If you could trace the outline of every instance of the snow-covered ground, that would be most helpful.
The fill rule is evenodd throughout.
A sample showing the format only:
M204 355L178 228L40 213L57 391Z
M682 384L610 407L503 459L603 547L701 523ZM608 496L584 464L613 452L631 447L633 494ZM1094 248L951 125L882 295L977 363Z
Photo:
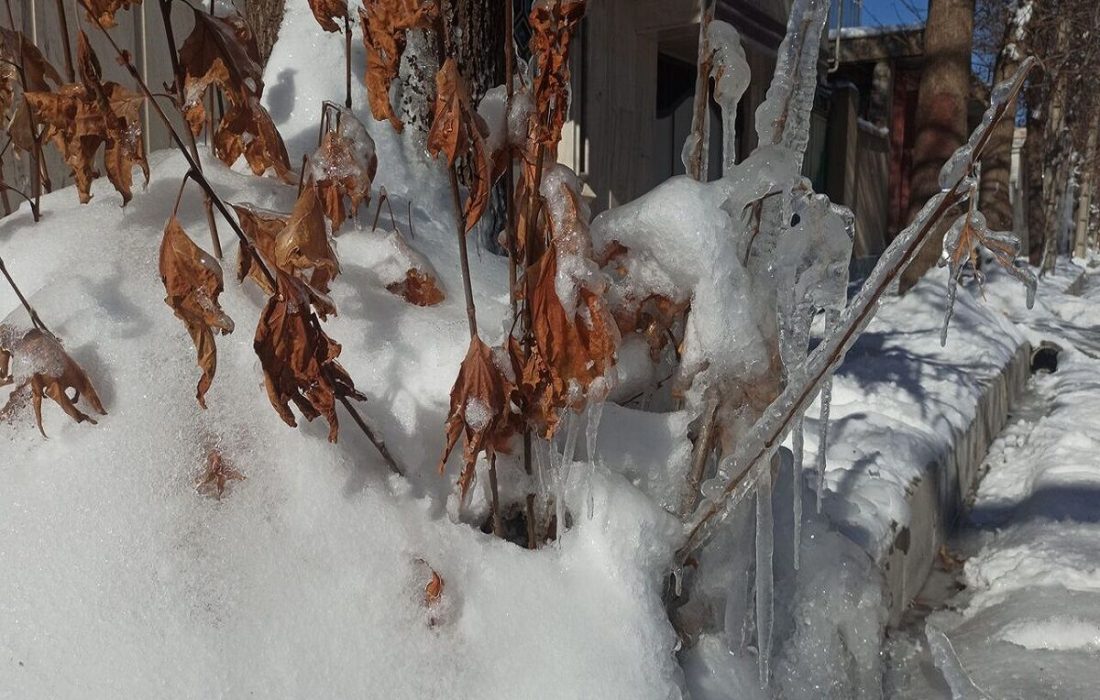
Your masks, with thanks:
M944 677L962 698L1094 698L1100 683L1100 469L1100 317L1100 274L1087 275L1080 294L1065 294L1067 283L1081 271L1070 267L1041 286L1038 307L1031 313L1001 294L1004 288L995 281L989 295L1020 323L1034 345L1046 340L1062 347L1056 372L1035 374L1011 424L993 444L982 468L986 473L976 493L958 548L968 557L957 577L962 590L926 619L928 638L946 638L955 651L924 655L925 643L918 628L914 639L902 639L893 650L898 662L892 681L900 698L951 697Z
M556 545L530 552L479 532L486 494L482 478L464 514L450 497L454 478L436 475L450 388L468 343L451 210L437 169L386 124L369 123L378 146L380 184L393 194L399 229L438 272L447 300L435 308L414 307L385 290L386 236L370 228L371 210L335 239L343 273L332 286L339 313L324 328L343 348L340 360L370 400L360 408L409 470L408 479L393 477L343 412L339 445L331 445L320 421L289 430L269 407L250 334L265 299L255 286L232 281L236 243L222 225L227 287L220 300L238 330L218 339L218 373L203 412L193 401L198 371L189 337L164 301L156 264L161 232L185 166L175 153L152 154L152 184L125 209L102 180L85 207L69 189L43 198L44 220L33 225L26 209L0 222L0 254L42 317L94 379L109 413L95 426L73 424L47 402L44 441L24 407L0 431L0 697L367 697L716 698L754 696L756 663L744 655L745 596L728 595L727 627L681 654L662 596L679 522L667 512L691 457L684 411L658 413L610 404L564 491L574 524ZM906 490L974 418L981 393L1026 338L1008 295L1023 298L1019 287L992 286L993 305L963 290L946 349L938 344L945 292L942 271L903 299L889 299L836 376L823 517L813 509L813 479L807 479L800 570L794 571L790 471L776 486L774 691L784 697L876 697L880 688L885 602L876 563L911 517ZM343 95L342 41L319 30L306 3L293 4L267 69L265 102L287 141L293 163L313 145L322 101ZM482 336L492 344L504 337L509 314L504 260L475 252L471 274ZM226 199L289 212L295 189L207 163L209 178ZM735 520L709 555L748 594L753 531ZM200 497L193 485L213 449L244 476L221 501ZM195 241L208 245L197 193L187 193L178 218ZM513 457L500 458L510 498L528 488ZM0 286L0 320L26 323L15 294ZM445 580L440 602L428 607L423 593L434 569ZM358 79L352 97L365 119L365 93ZM806 431L811 454L817 432L812 419Z

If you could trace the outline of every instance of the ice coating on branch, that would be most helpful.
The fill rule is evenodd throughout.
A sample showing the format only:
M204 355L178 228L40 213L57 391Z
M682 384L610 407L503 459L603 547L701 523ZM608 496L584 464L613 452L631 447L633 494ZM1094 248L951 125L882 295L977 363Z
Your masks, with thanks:
M540 187L540 193L544 199L557 254L557 274L555 280L555 291L569 319L578 313L578 298L581 288L601 296L607 286L607 279L593 259L593 246L588 224L590 214L588 206L580 195L580 184L572 170L562 164L554 164L545 169Z
M592 241L598 255L617 243L628 250L621 259L630 271L625 281L614 280L611 301L627 301L661 293L674 300L690 299L693 311L686 322L678 380L686 389L689 404L702 406L702 393L710 384L722 381L747 384L768 371L768 348L760 330L760 318L768 309L731 300L751 299L752 284L739 255L739 236L730 236L730 231L740 228L724 210L732 187L726 179L704 184L682 176L670 179L637 200L599 215L592 225Z
M793 426L795 418L804 411L833 368L832 358L844 354L873 316L879 299L889 286L907 250L943 203L946 193L938 193L929 200L906 229L895 238L884 252L861 290L842 312L837 327L846 331L850 327L854 332L830 332L807 358L801 381L790 382L767 410L742 437L733 451L722 458L718 469L727 483L739 478L759 459L780 443ZM723 504L703 504L686 524L686 531L693 540L702 540L726 518L743 496L738 497L739 489L752 479L744 478L733 490L730 498ZM709 511L712 506L716 511L713 516Z
M739 34L733 26L721 20L714 20L707 24L707 40L713 56L710 77L714 80L713 99L721 107L723 118L723 175L730 175L736 162L736 128L737 106L750 81L751 74Z
M946 161L939 174L938 179L941 191L949 192L955 188L968 174L973 163L973 155L971 146L967 143L955 151L950 158Z
M507 93L505 85L498 85L486 91L477 106L477 113L483 119L488 130L486 144L491 153L496 153L506 144L513 147L523 146L527 136L528 117L535 107L528 92L523 86L517 86L509 108Z
M351 157L335 159L329 157L329 151L324 148L317 149L309 158L310 173L314 181L331 180L341 180L347 177L355 177L369 184L373 176L376 160L376 150L375 143L363 124L349 109L339 107L329 107L337 113L330 120L330 131L336 133L349 147L347 154Z
M839 310L845 306L854 233L854 217L849 209L832 204L826 195L814 194L804 182L803 188L810 192L796 202L793 208L800 221L781 235L777 249L778 305L780 351L789 382L801 383L808 350L810 325L816 312L828 311L827 331L833 330ZM803 421L800 417L794 427L794 473L797 487L793 491L795 518L794 528L796 567L799 548L801 503L801 478L804 462ZM824 482L826 437L828 421L830 380L826 380L821 396L822 418L817 463L818 485ZM821 497L819 489L817 508L820 513Z
M799 168L809 140L810 115L817 83L817 65L820 41L830 3L826 0L795 0L790 12L786 34L778 50L778 59L773 78L764 101L756 111L757 134L760 144L783 144L797 155Z
M773 576L774 526L772 510L772 488L770 460L764 460L756 468L759 473L756 491L756 556L755 603L760 684L763 689L768 687L774 612L774 583Z

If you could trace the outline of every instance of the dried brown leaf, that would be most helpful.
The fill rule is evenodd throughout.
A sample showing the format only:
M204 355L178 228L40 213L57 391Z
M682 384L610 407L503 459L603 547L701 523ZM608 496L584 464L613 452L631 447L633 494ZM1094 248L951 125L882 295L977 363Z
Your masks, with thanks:
M335 32L340 31L341 27L337 20L343 20L348 14L347 0L307 0L316 20L326 32Z
M450 395L450 408L446 426L446 444L439 463L440 474L445 471L447 459L461 436L465 435L462 471L458 480L463 500L474 477L478 455L484 451L487 459L506 448L509 440L515 432L516 424L511 411L511 400L515 387L514 379L508 377L497 361L492 350L475 336L471 342Z
M324 333L316 316L309 306L314 300L304 282L277 270L278 290L269 299L261 315L254 340L254 348L260 360L270 402L282 419L291 427L298 425L289 406L292 402L309 422L322 415L329 425L329 441L336 442L339 435L335 403L343 398L367 399L355 389L352 379L337 361L341 348Z
M325 294L329 292L329 283L340 273L340 266L328 238L321 202L314 186L305 186L299 197L285 227L276 238L274 252L276 265L285 272L297 274L313 288Z
M273 267L275 259L275 240L286 226L288 216L263 210L247 205L234 205L233 206L242 229L257 251L269 267ZM246 277L250 278L268 295L276 292L262 271L250 247L241 245L238 249L238 261L237 276L238 282L243 282Z
M128 9L141 4L141 0L80 0L86 11L90 22L94 24L98 21L104 28L110 28L116 26L115 14L119 11Z
M377 170L377 160L373 143L362 124L349 110L339 109L338 116L329 123L338 122L323 135L321 146L309 157L309 171L311 180L315 183L325 214L332 224L333 234L339 230L348 213L345 198L349 201L351 212L356 213L363 203L369 203L371 185Z
M45 92L62 83L61 77L37 47L23 33L0 27L0 116L6 123L9 112L14 105L14 94L15 86L20 84L18 68L22 61L28 92Z
M104 165L109 181L122 196L124 206L132 197L132 167L140 166L148 184L149 172L141 131L140 111L144 98L113 82L101 82L98 61L82 31L78 36L78 62L82 83L62 85L57 91L27 92L25 97L37 121L46 125L46 136L51 139L73 172L81 202L86 203L91 199L90 186L99 173L95 166L95 156L100 146L104 146Z
M390 86L398 74L400 60L406 46L406 32L411 29L428 29L434 26L438 18L437 0L363 0L364 7L358 10L363 32L363 40L367 55L367 67L365 79L371 111L376 120L389 120L394 129L400 132L404 126L393 110L390 98Z
M179 60L184 76L184 115L194 134L200 134L206 118L204 98L211 85L220 88L230 104L214 134L215 154L229 166L243 155L253 172L259 176L270 168L283 180L289 182L293 180L286 147L270 116L260 102L264 84L262 78L263 70L255 38L245 19L237 13L218 18L195 9L195 27L180 49Z
M90 380L82 368L66 353L58 339L48 332L36 328L23 333L0 333L0 380L7 379L8 364L11 358L28 358L27 362L33 369L14 390L11 397L14 401L29 386L31 393L37 426L44 437L41 408L44 395L54 401L77 423L88 421L94 425L96 421L76 407L82 395L95 411L102 415L107 413Z
M159 254L159 271L167 294L165 302L185 325L197 351L197 363L202 372L196 391L196 399L201 407L206 408L205 395L212 383L215 374L217 361L214 330L226 334L233 331L234 325L218 304L218 297L223 290L222 270L217 261L200 249L183 230L174 215L166 225Z
M269 114L254 97L247 96L238 101L230 100L230 107L223 116L214 134L215 155L227 165L232 165L243 155L254 175L263 175L270 167L281 180L289 183L294 181L285 144Z
M481 217L487 205L492 182L492 160L485 142L486 127L483 120L472 107L465 83L453 58L448 58L436 74L436 88L437 92L432 125L428 135L427 148L431 155L445 154L448 166L453 167L459 157L465 158L470 166L470 191L464 207L465 230L469 232Z
M195 488L200 495L211 497L220 500L226 491L230 481L243 481L246 477L239 471L231 466L219 450L213 449L208 453L204 472L195 482Z

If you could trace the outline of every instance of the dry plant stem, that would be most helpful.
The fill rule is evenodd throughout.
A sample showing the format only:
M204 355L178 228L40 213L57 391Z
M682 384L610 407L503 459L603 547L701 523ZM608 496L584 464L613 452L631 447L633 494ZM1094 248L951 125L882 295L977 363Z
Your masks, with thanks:
M33 325L37 328L53 336L53 334L41 320L37 312L30 304L11 276L7 269L2 257L0 257L0 271L10 286L16 294L21 303L27 312Z
M687 477L686 490L682 500L680 512L682 517L686 518L693 510L698 502L700 485L703 479L707 463L712 450L714 430L717 418L718 402L715 397L711 397L708 401L705 409L703 425L693 447L692 464Z
M64 5L64 0L56 0L56 10L58 17L62 42L64 58L64 63L67 82L71 83L75 82L75 72L74 67L66 13Z
M184 78L179 62L171 18L172 0L161 0L160 6L167 45L169 52L179 107L182 109L185 99L183 84ZM217 259L222 259L223 255L212 205L211 197L208 192L204 197L203 203L214 254ZM185 131L192 162L192 168L201 173L201 164L196 141L190 127L185 125ZM118 47L96 18L95 24L111 41L113 47L118 51ZM166 119L166 125L176 141L180 140ZM164 118L163 113L157 108L158 113ZM136 71L130 70L131 74L136 76ZM132 69L127 58L127 67ZM142 88L148 93L147 87ZM140 84L145 84L139 79Z
M705 59L705 55L709 50L709 43L707 39L707 29L714 16L713 3L705 0L699 29L697 70L691 134L694 138L693 147L688 166L688 175L697 181L704 181L707 175L703 164L710 159L704 149L708 142L707 133L709 110L709 75L710 61Z
M376 435L373 430L365 421L361 415L350 402L347 397L340 397L341 402L352 417L354 421L360 429L371 442L387 464L391 471L398 475L405 476L405 471L397 462L386 446L383 440Z
M42 187L42 158L41 137L32 110L27 109L32 138L31 167L32 172L31 181L31 194L33 198L31 205L33 221L38 222L40 218L40 199ZM26 79L24 58L21 50L18 57L18 63L15 67L19 76L21 87L25 95L28 87ZM19 31L14 22L14 16L11 5L11 0L7 0L6 5L9 23L13 31Z
M489 475L491 498L491 510L493 534L499 538L503 538L503 524L499 504L499 496L497 479L496 460L496 456L494 452L489 459Z
M449 178L452 200L456 213L456 229L458 237L458 243L466 306L466 312L471 340L478 337L478 333L476 317L476 310L473 298L471 279L469 268L467 238L465 234L456 168L452 166L449 170Z
M377 229L377 225L380 218L381 209L384 202L388 210L391 221L391 228L395 231L397 230L395 217L389 200L388 191L381 185L378 204L376 209L376 213L371 226L372 229ZM412 227L411 212L411 202L409 202L409 220L410 232Z
M515 171L514 159L509 155L505 178L506 218L507 234L506 247L509 259L508 276L510 304L514 323L518 314L516 242ZM506 115L510 113L512 102L514 95L515 51L513 30L514 26L514 6L511 0L505 1L505 38L504 43L505 59ZM526 496L526 517L528 541L528 549L537 548L537 536L534 506L535 494L530 491ZM529 478L533 473L531 454L531 437L529 428L525 426L523 437L523 468Z
M345 107L350 110L352 106L351 93L351 35L349 15L345 13L344 20L345 48Z

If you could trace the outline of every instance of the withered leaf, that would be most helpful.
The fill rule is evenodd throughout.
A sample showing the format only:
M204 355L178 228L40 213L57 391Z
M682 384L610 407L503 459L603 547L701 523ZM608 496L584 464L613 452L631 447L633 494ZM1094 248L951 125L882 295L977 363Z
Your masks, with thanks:
M322 28L327 32L335 32L339 31L341 27L336 20L342 20L347 16L348 12L347 0L307 0L315 18Z
M205 395L212 383L215 374L217 361L214 330L226 334L233 331L234 325L218 304L218 297L223 290L222 268L214 259L199 248L183 230L174 215L166 225L159 254L159 270L167 295L164 301L184 323L196 349L198 366L203 370L195 393L200 407L206 408Z
M0 116L7 120L7 116L14 105L14 87L21 84L18 71L21 60L23 68L28 92L45 92L62 83L61 77L37 47L25 35L0 26Z
M11 400L15 400L28 385L31 392L36 421L40 433L45 437L42 421L42 400L44 396L54 401L77 423L86 422L96 424L95 420L81 411L76 405L82 395L95 411L102 415L107 413L90 380L82 368L66 353L61 344L51 333L35 328L24 333L8 332L0 334L4 341L0 345L0 380L12 379L7 375L11 358L26 358L26 362L32 369L12 393Z
M309 177L315 184L327 218L331 221L334 234L339 230L347 215L345 197L350 204L350 211L356 213L362 204L370 201L370 190L378 165L373 141L362 124L349 110L339 108L322 138L321 146L309 157Z
M219 450L213 449L208 453L204 472L195 482L195 487L198 493L204 496L213 497L220 500L227 488L230 481L242 481L246 478L241 472L229 465L227 460Z
M557 423L548 416L554 410L569 408L580 410L592 394L604 395L610 387L605 379L611 376L620 335L604 296L606 286L592 258L592 247L587 225L587 214L571 180L560 166L553 166L560 171L544 180L544 193L547 197L546 217L552 236L549 247L527 273L526 291L534 343L531 355L533 359L525 368L525 384L529 382L538 389L539 425L551 435ZM565 303L558 294L566 284L570 298Z
M533 4L528 20L532 31L530 47L535 63L534 97L536 104L538 141L547 148L552 158L556 156L562 128L566 120L570 86L569 50L572 39L586 10L586 0L562 0L558 2L537 2Z
M417 306L433 306L443 301L445 297L436 273L428 259L413 248L396 229L382 233L382 239L388 248L388 256L375 267L388 291Z
M242 229L257 251L269 267L273 267L275 259L275 242L277 237L287 224L287 216L263 210L247 205L233 205ZM238 261L237 276L238 282L243 282L246 277L250 278L268 295L273 294L275 290L264 275L250 248L242 245L238 250Z
M470 165L470 191L464 207L465 230L469 232L481 217L487 205L492 181L492 160L485 142L486 128L482 119L472 107L463 79L453 58L448 58L435 76L437 92L432 125L428 135L427 148L431 155L445 154L448 166L453 166L457 158L464 157Z
M314 186L305 186L299 197L285 227L276 237L274 253L276 265L283 271L300 275L314 288L325 294L329 291L329 282L339 274L340 266L328 238L321 203ZM311 274L306 277L307 270Z
M269 114L254 97L248 96L238 101L230 100L230 107L223 116L214 134L215 155L227 165L232 165L243 155L254 175L263 175L270 167L283 182L293 182L294 178L289 163L289 156L284 142Z
M445 427L446 443L439 464L440 474L444 473L447 459L460 437L464 434L463 468L459 480L463 500L474 477L478 455L483 451L490 460L497 451L505 449L516 427L510 404L515 385L515 378L509 378L494 357L493 351L478 338L473 337L450 395L450 408Z
M262 76L263 72L255 39L245 20L238 14L218 18L195 9L194 13L195 27L179 49L179 64L184 73L185 116L194 133L198 135L205 120L204 96L211 85L221 87L231 99L249 96L260 98L263 86Z
M363 40L367 55L367 67L365 79L371 111L376 121L389 120L394 129L400 132L403 128L403 124L394 112L390 99L390 87L393 79L397 77L401 58L406 46L406 34L409 29L431 29L438 19L437 0L363 0L364 7L358 10L363 32Z
M304 282L277 270L278 292L270 297L261 315L254 340L254 348L260 360L270 402L284 422L293 428L298 424L288 404L293 403L308 421L322 415L329 425L329 440L336 443L338 436L338 421L334 404L344 398L367 399L355 389L352 379L337 361L341 348L325 334L310 306L312 300Z
M141 0L79 0L86 10L89 19L93 24L97 21L105 28L110 28L116 26L115 14L119 11L128 9L141 4Z
M284 181L292 181L289 159L285 145L269 114L259 101L263 91L262 68L255 37L243 17L236 13L223 17L216 17L194 9L195 27L181 47L179 57L184 76L184 115L194 134L200 134L206 118L204 97L211 86L220 87L230 103L214 134L215 154L228 165L232 165L243 155L254 173L260 176L270 168Z
M132 199L132 167L141 166L147 185L149 173L142 137L140 114L143 98L114 82L100 82L98 62L82 31L78 36L79 67L83 83L62 85L57 91L27 92L25 97L37 120L47 126L46 135L56 146L73 172L81 202L86 203L91 199L90 188L92 180L99 175L94 163L99 147L104 146L104 165L109 181L122 196L124 205Z

